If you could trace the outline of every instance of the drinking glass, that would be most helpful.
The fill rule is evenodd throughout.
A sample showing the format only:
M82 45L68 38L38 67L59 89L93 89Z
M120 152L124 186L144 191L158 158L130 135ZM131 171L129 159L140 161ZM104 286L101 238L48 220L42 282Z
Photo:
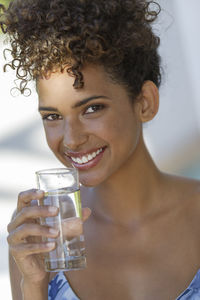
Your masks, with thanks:
M60 231L57 238L43 238L44 242L56 242L56 249L44 254L45 258L45 269L50 272L54 271L56 272L62 270L73 270L82 269L86 267L85 247L84 242L83 228L81 219L82 215L80 194L78 172L75 168L55 168L53 169L42 170L36 172L37 184L38 189L43 190L45 194L44 198L39 201L39 205L46 205L58 207L58 215L53 217L40 218L41 225L52 227Z

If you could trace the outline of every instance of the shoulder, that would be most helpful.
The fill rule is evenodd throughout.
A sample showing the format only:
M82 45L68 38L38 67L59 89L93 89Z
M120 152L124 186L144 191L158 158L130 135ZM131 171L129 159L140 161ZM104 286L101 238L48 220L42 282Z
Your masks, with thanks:
M166 177L167 185L169 190L168 197L170 196L175 204L175 206L177 209L177 217L181 219L184 228L185 228L195 237L199 236L199 247L200 245L200 180L181 177L177 176L165 175Z
M174 175L164 174L163 175L163 180L165 183L165 187L169 189L169 193L170 191L175 197L180 198L183 200L190 199L195 199L199 197L200 197L200 180L184 177Z
M194 179L178 176L173 175L163 174L163 177L165 198L170 204L170 206L176 208L177 212L180 217L182 216L185 222L193 220L193 221L198 220L200 229L200 180Z

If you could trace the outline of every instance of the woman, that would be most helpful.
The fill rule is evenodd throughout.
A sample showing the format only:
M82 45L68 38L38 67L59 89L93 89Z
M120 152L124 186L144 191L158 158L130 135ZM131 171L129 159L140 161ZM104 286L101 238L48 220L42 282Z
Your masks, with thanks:
M25 94L28 81L34 78L39 98L39 111L42 117L47 140L49 147L64 166L73 166L79 170L83 211L83 220L88 219L84 226L87 254L87 268L80 271L55 274L45 272L40 254L52 250L54 246L42 243L41 236L56 237L36 222L38 218L57 214L44 207L31 205L34 199L43 199L43 191L31 190L20 193L16 211L8 227L9 234L8 241L10 248L10 270L13 299L61 300L65 299L102 300L118 299L137 300L200 299L199 260L200 249L199 228L200 204L199 182L166 174L157 168L148 152L143 139L142 124L154 118L157 113L159 104L160 60L158 53L159 39L152 31L151 24L156 20L160 7L151 1L139 0L26 0L14 0L4 14L2 24L5 31L10 35L13 60L8 64L16 70L17 78L21 80L20 91Z

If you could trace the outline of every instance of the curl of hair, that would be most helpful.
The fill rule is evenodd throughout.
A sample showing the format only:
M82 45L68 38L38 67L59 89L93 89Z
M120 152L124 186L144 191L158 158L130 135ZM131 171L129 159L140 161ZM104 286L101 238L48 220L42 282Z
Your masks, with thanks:
M151 80L159 87L161 79L160 68L160 58L157 51L159 46L160 40L153 32L151 25L156 19L160 11L160 7L155 1L137 0L43 0L15 0L10 3L8 9L4 9L0 16L0 22L3 29L10 37L12 61L5 65L16 70L16 75L23 83L20 88L22 94L27 81L41 77L48 77L50 73L59 70L62 72L66 69L68 73L75 78L74 83L74 88L82 88L84 85L84 79L81 71L86 64L98 64L103 65L106 71L114 81L125 85L132 96L136 97L140 92L144 81Z

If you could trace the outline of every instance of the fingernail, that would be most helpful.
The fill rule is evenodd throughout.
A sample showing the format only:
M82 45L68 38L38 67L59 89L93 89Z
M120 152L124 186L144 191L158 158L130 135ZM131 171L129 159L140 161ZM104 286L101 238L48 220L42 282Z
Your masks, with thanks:
M54 206L50 206L49 208L48 206L48 211L51 213L56 213L58 210L58 208Z
M59 230L58 230L54 228L49 228L49 233L54 235L58 234Z
M47 244L46 242L46 246L49 248L51 248L55 247L55 242L49 242Z

